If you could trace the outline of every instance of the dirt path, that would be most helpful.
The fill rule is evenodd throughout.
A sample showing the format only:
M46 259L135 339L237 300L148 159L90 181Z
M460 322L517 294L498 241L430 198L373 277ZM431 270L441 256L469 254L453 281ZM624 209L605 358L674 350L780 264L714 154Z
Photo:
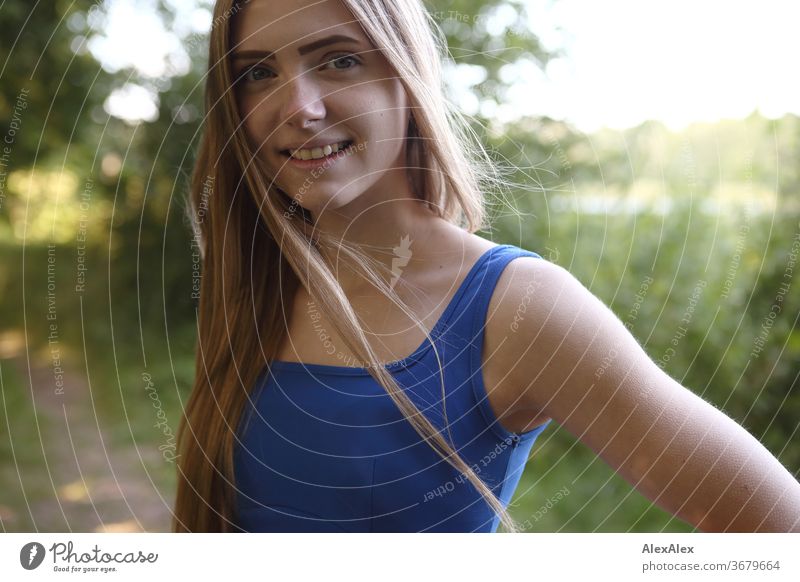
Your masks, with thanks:
M170 510L174 494L164 482L163 459L157 447L120 447L113 444L107 432L98 428L88 383L82 375L74 370L65 370L63 377L63 390L59 395L53 368L47 364L32 364L29 372L24 355L6 364L13 364L26 392L33 386L33 403L42 436L40 462L33 466L19 466L24 484L36 483L34 488L28 485L30 510L24 505L11 508L17 519L3 520L7 531L135 532L139 531L158 532L169 531ZM153 471L160 463L163 470Z

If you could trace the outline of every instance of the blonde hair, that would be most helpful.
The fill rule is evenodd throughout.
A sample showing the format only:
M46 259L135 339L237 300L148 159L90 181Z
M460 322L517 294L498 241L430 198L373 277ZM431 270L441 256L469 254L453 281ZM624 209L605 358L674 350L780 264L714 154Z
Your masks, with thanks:
M308 218L301 207L301 220L294 220L296 202L277 189L258 164L252 163L254 155L241 128L242 121L231 88L234 84L228 56L231 46L230 19L240 8L234 0L219 0L214 8L205 96L206 122L192 178L190 197L193 227L202 256L202 279L199 302L196 377L178 433L178 485L173 522L174 531L230 531L234 525L235 509L233 458L235 435L246 403L263 365L275 359L286 334L282 298L293 298L305 272L307 288L344 342L386 391L417 432L451 466L465 475L510 532L519 530L500 501L412 402L373 352L349 302L320 248L336 248L362 269L365 277L381 290L430 337L426 329L376 271L387 267L373 263L347 241L335 240L322 232L310 240ZM342 0L376 48L382 51L403 84L411 105L407 150L407 168L413 192L442 218L472 232L486 227L482 186L495 180L491 161L461 116L443 96L441 64L446 48L443 34L419 0Z

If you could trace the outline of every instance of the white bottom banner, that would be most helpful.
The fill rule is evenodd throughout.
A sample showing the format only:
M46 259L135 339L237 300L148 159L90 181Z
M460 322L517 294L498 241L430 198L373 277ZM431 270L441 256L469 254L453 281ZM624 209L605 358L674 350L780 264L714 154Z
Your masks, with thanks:
M193 575L204 580L254 574L261 579L371 581L420 579L425 580L502 580L503 576L536 580L548 575L570 580L580 577L620 580L717 580L800 581L800 534L398 534L3 534L0 538L0 572L3 580L89 579L114 581L152 579Z

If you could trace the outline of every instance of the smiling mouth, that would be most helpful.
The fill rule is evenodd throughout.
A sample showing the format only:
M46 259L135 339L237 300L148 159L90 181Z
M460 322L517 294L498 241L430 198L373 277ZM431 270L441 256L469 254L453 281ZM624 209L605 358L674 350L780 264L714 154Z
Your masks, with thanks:
M354 142L350 140L327 145L323 147L309 148L311 149L301 148L294 150L281 150L280 153L288 158L303 161L324 159L338 153L347 151L352 148Z

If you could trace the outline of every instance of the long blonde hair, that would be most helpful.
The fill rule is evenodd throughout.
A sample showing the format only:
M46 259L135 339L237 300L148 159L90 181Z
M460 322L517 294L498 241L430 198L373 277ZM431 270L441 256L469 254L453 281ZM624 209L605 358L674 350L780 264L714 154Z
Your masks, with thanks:
M363 275L395 302L431 339L426 329L376 271L387 268L373 262L351 245L321 233L311 240L307 215L262 172L242 130L241 117L231 88L234 81L228 56L231 48L230 18L241 8L235 0L218 0L214 9L205 92L205 126L193 173L189 203L194 233L202 258L195 382L178 433L178 484L173 523L173 531L229 531L235 528L235 507L233 459L235 435L252 387L264 365L275 359L286 334L283 313L305 274L307 288L344 342L382 386L420 436L453 467L466 476L509 531L519 531L500 501L404 393L373 351L350 304L320 248L337 248L363 270ZM407 171L414 193L442 218L472 232L486 227L482 186L495 179L491 161L461 116L444 97L440 70L446 47L443 34L419 0L342 0L376 48L381 50L405 87L412 110L407 146Z

